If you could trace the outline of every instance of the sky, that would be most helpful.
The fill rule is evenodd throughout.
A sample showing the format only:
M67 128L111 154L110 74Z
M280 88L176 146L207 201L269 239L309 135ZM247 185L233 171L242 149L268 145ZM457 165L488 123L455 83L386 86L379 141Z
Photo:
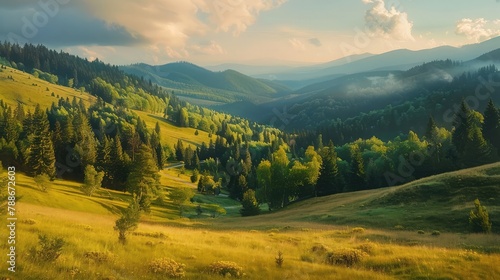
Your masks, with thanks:
M321 63L360 53L380 53L402 48L417 50L445 45L458 46L481 42L500 35L500 0L278 0L14 0L0 0L0 40L8 40L12 42L42 44L57 50L61 50L93 60L97 58L108 63L122 65L141 62L158 65L178 61L187 61L204 66L228 63L238 63L254 65L301 65Z

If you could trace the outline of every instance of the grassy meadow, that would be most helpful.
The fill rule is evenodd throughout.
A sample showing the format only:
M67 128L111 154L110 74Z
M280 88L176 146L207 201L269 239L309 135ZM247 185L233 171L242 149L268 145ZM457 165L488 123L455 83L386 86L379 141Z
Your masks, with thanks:
M180 270L186 279L224 279L222 275L210 273L210 264L219 261L234 262L241 271L241 279L498 279L500 258L498 227L498 196L500 163L481 167L435 176L396 187L313 199L295 204L281 211L254 217L238 217L238 204L225 197L218 197L197 195L194 199L206 203L218 203L227 209L228 215L212 219L207 215L198 216L190 210L180 219L177 207L167 200L163 205L154 205L151 214L143 215L138 229L129 236L127 245L120 244L113 226L120 213L127 205L129 197L125 193L101 190L94 197L87 197L80 191L78 183L55 180L46 192L41 191L31 178L18 173L16 177L18 202L17 209L17 271L14 275L3 268L0 275L7 279L164 279L169 277L153 271L152 261L167 258L185 266ZM469 234L460 221L467 220L473 198L460 200L465 191L468 195L478 195L487 207L493 224L494 235ZM42 261L34 256L39 234L62 238L64 242L60 256L54 261ZM162 171L162 184L170 188L185 186L195 188L188 175L173 169ZM275 260L280 251L283 257L282 267L278 267ZM430 187L434 188L425 202L421 196L428 192ZM1 230L0 240L7 240L6 230ZM444 214L443 220L430 218ZM7 245L2 241L2 250L7 251Z

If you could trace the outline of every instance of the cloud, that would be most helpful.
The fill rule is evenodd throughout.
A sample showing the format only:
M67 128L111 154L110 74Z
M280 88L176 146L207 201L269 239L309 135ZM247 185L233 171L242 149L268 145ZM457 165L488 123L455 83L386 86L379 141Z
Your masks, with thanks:
M201 54L212 55L217 55L224 54L226 53L224 49L219 44L212 40L211 41L205 42L198 44L190 46L190 48L189 49Z
M465 36L469 39L478 42L492 38L500 35L500 20L488 21L483 18L473 19L468 18L464 18L457 22L455 30L456 34Z
M300 40L296 38L289 39L289 41L290 44L295 50L304 51L306 48L303 42Z
M322 45L321 41L317 38L312 38L307 41L310 43L310 44L315 46L318 47L322 46Z
M398 11L393 5L390 9L386 9L384 0L361 0L366 4L372 4L371 8L365 13L365 24L368 32L375 36L381 36L385 38L390 38L402 41L413 41L415 40L412 34L413 23L408 20L408 14L404 12Z
M38 30L37 43L62 46L96 45L129 46L141 44L146 48L154 46L161 52L176 57L186 57L188 50L210 54L219 52L223 49L214 44L193 46L188 45L194 40L206 38L215 32L230 32L234 35L240 34L255 22L260 13L277 7L283 4L287 0L143 0L86 0L84 1L70 1L66 4L58 6L57 12L49 17L49 23ZM37 2L30 0L15 0L0 6L0 39L13 30L19 31L24 23L20 20L24 17L31 19L38 12L44 13L43 7ZM45 0L38 2L44 3L58 0Z
M198 0L197 2L202 11L208 14L211 23L215 25L217 31L232 32L235 36L245 31L248 27L254 23L257 17L261 12L273 9L285 3L288 0L210 0Z

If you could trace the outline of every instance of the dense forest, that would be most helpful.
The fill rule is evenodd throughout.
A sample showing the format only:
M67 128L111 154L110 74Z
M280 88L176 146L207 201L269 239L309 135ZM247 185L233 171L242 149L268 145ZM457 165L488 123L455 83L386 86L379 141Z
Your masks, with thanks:
M451 125L446 127L436 122L432 116L440 114L447 108L453 108L454 90L444 90L449 87L473 94L472 81L479 75L499 72L495 67L487 67L477 72L456 77L447 85L440 85L447 102L436 103L437 94L420 96L415 102L392 107L344 120L333 120L318 130L286 133L274 128L184 102L171 93L144 79L123 73L115 66L105 64L97 60L92 62L61 52L52 51L42 46L4 44L0 45L0 56L5 64L53 83L81 89L97 97L97 101L87 108L81 100L60 98L48 108L37 107L32 111L21 103L13 107L0 100L0 155L5 166L13 165L33 176L45 176L51 179L61 178L87 182L97 177L102 176L102 187L126 191L139 198L141 210L148 210L151 203L158 203L162 201L158 172L170 160L183 161L187 169L193 170L192 181L198 183L198 192L214 195L224 192L243 203L242 215L254 215L260 212L258 204L266 203L270 210L279 209L295 201L316 196L390 186L434 174L497 161L500 156L500 121L499 110L491 98L483 112L469 107L466 100L459 101L450 117ZM162 121L209 132L214 140L196 147L180 141L171 148L161 137ZM159 116L155 129L149 129L134 110L145 111ZM418 135L413 129L416 117L426 119L426 124ZM390 139L386 133L389 129L397 129L401 130Z

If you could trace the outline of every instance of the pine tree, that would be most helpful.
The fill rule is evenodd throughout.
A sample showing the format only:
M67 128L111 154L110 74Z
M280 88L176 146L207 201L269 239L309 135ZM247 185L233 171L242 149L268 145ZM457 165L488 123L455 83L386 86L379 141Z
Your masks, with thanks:
M479 200L480 199L475 199L474 203L475 207L475 209L470 212L469 218L469 222L471 229L473 232L484 233L490 233L492 224L489 219L489 215L486 209L486 207L482 206Z
M34 131L32 135L32 139L30 145L28 159L28 166L30 167L31 173L34 176L41 174L46 174L52 178L55 176L55 155L53 145L51 138L51 134L49 130L49 124L46 113L41 110L39 105L37 105L33 118L33 123Z
M322 162L320 170L320 174L317 181L316 186L316 196L322 196L342 192L342 188L338 166L337 161L337 155L332 141L330 141L327 148L324 148L322 152Z
M484 122L482 128L484 138L495 148L500 156L500 114L498 110L494 105L492 100L490 99L488 103L487 107L484 113Z
M353 144L350 148L351 152L351 165L350 180L351 184L350 189L353 190L361 190L365 188L366 183L364 163L360 149L357 144Z
M457 150L459 156L463 155L465 148L467 144L468 136L471 129L470 116L470 110L464 101L462 101L460 109L456 114L453 123L454 129L452 135L452 142Z
M150 204L155 195L157 195L159 186L159 177L157 165L153 158L151 149L146 145L142 144L140 147L138 153L137 151L136 159L133 163L132 169L127 179L127 190L137 198L141 210L148 212L150 211Z
M438 139L437 138L438 129L433 117L431 115L428 121L426 130L425 134L425 138L428 142L435 145Z
M176 159L179 161L183 161L184 159L185 148L184 147L183 142L179 139L176 146L175 147L175 151Z
M249 189L243 194L242 203L242 208L240 212L242 216L252 216L260 214L260 209L259 204L255 196L255 191L251 189Z

